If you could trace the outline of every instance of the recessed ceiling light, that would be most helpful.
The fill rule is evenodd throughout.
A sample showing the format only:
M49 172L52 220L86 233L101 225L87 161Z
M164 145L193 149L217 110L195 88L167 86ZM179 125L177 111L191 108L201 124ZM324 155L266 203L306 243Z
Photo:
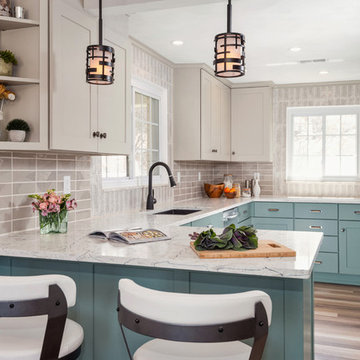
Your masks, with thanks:
M325 75L329 73L328 71L324 70L322 71L320 71L319 74L321 75Z
M172 40L172 45L177 46L181 46L185 43L181 40L174 40L173 42Z
M294 52L298 52L302 50L301 49L300 47L294 47L290 48L290 51Z

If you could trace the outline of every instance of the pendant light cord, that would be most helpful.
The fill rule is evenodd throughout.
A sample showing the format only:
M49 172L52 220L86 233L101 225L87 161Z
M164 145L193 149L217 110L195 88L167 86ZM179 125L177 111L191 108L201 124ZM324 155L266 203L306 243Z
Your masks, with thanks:
M102 45L103 43L103 27L102 10L102 0L99 0L99 45Z
M227 11L227 33L231 33L232 23L232 7L231 0L228 0Z

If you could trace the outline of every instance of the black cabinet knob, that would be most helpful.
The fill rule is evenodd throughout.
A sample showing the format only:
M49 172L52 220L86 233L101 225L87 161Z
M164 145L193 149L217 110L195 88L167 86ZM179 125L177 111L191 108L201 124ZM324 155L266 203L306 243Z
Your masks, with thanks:
M94 139L95 138L100 136L100 132L98 131L95 132L95 130L92 135L93 135Z
M232 155L235 155L235 152L233 150Z
M101 133L100 136L101 139L106 139L107 137L107 133Z

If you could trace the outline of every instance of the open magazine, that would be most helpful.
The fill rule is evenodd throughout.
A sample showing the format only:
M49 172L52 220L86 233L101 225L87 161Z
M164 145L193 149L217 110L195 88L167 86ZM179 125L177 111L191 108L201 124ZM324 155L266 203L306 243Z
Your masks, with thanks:
M95 231L90 233L89 236L92 237L100 238L122 242L130 245L135 244L158 241L167 240L172 239L161 231L156 229L143 229L141 230L124 230L102 231Z

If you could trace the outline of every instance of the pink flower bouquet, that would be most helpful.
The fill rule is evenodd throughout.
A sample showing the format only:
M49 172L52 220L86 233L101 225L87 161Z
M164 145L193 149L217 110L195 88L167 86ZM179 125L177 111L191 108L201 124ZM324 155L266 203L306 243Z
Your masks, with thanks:
M77 203L74 199L70 199L71 194L57 195L54 189L47 191L43 196L35 194L29 195L30 198L35 199L32 203L33 211L39 211L40 227L40 234L46 234L51 232L60 233L67 233L67 217L68 211L73 210L77 207Z

